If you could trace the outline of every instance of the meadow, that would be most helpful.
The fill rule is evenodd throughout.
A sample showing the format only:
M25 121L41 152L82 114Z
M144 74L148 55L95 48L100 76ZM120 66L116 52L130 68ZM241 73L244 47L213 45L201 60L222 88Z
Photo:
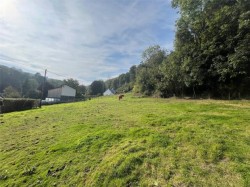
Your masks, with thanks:
M250 101L193 100L176 99L142 98L131 95L125 95L124 100L118 101L117 96L101 97L83 102L44 106L39 109L8 113L0 116L0 186L132 186L238 186L250 186Z

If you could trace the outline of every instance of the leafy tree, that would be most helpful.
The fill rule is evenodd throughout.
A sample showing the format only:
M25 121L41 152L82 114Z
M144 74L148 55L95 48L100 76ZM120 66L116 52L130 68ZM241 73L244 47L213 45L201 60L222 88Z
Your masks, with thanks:
M79 98L83 98L86 93L86 87L84 85L80 85L78 81L78 80L70 78L70 79L65 80L63 81L65 85L67 85L75 89L76 89L76 97Z
M119 76L106 82L109 88L115 88L120 91L129 89L133 86L133 91L148 95L159 94L163 97L168 97L174 95L180 96L187 95L193 95L194 98L198 96L205 97L236 98L240 98L242 94L246 96L250 95L250 29L250 1L244 0L222 0L218 1L212 0L172 0L173 7L178 9L180 13L180 17L176 23L175 50L169 55L157 45L147 48L142 55L142 61L140 65L131 67L128 73Z
M41 91L37 90L31 90L27 92L27 97L35 99L40 99L41 97Z
M4 89L10 86L19 92L22 96L27 97L37 98L40 94L43 82L43 78L38 72L34 75L29 73L23 72L22 70L14 68L10 68L2 65L0 65L0 92L1 94L4 90ZM48 82L50 86L47 87L51 88L57 87L63 84L61 80L51 79L47 79L46 82ZM45 88L45 92L44 95L47 95L47 91Z
M0 65L0 92L4 92L3 91L6 87L11 86L16 89L19 93L21 93L22 87L23 82L28 78L30 77L30 74L22 72L21 70L13 68L9 68L5 66Z
M138 71L137 75L136 84L134 90L134 92L142 93L146 95L150 95L154 92L155 86L154 81L151 76L149 72L147 67L145 66L143 67L142 65L138 67Z
M128 92L132 90L134 86L133 82L128 83L124 84L116 90L116 93L124 93Z
M160 68L160 75L158 81L158 86L157 86L161 96L164 97L178 96L182 96L183 98L185 83L184 85L183 71L181 68L180 63L179 65L180 60L175 52L172 52L171 54L167 56L167 57L163 62Z
M136 74L137 68L135 65L130 68L129 72L125 73L122 74L115 78L110 79L106 81L105 82L106 87L111 89L115 89L117 93L129 92L130 91L133 89L136 79Z
M150 95L154 94L157 90L157 84L159 76L159 68L166 56L166 51L162 49L158 45L156 46L152 46L148 48L143 52L142 56L143 62L138 66L136 74L136 81L135 85L134 92L137 92L142 93L146 95Z
M71 79L67 79L63 81L64 84L77 90L79 86L79 84L78 80L77 80L70 78Z
M165 57L166 53L166 51L162 49L161 48L159 45L154 45L156 46L151 46L146 49L142 54L142 58L143 62L141 63L145 63L149 65L160 65Z
M44 78L40 73L36 73L34 76L34 77L38 83L38 84L42 84L44 80Z
M93 81L89 87L89 94L92 95L102 95L104 92L106 88L105 83L101 80L96 80L98 81Z
M192 87L195 95L195 88L202 89L203 91L213 92L214 95L218 95L218 91L227 90L229 97L231 92L239 91L241 86L242 80L246 78L249 73L249 49L247 43L249 43L249 1L241 0L223 0L219 1L199 0L173 0L172 3L174 7L178 7L180 10L181 16L177 23L177 27L175 47L175 51L180 54L182 66L184 70L185 83L187 87Z
M24 97L31 97L32 99L32 94L34 97L34 91L35 93L38 87L38 83L36 79L29 78L31 79L26 79L24 83L23 84L22 89L22 93Z
M5 88L3 92L4 93L4 97L9 98L20 98L21 96L19 92L14 88L11 86L9 86Z
M135 82L136 78L136 66L135 65L131 67L129 71L129 78L130 82Z
M83 85L79 85L77 89L76 96L76 97L81 98L85 97L83 96L86 95L87 88L85 88L87 87Z

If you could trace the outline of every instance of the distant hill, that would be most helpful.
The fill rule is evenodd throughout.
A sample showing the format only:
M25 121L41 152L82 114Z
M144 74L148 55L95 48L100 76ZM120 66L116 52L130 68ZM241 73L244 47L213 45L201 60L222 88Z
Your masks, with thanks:
M0 65L0 93L2 93L6 92L6 87L8 91L4 94L13 94L13 92L15 92L17 97L22 97L39 98L41 97L41 93L43 81L43 76L39 73L33 74L25 72L24 73L21 69L13 68L15 67L10 68L2 65ZM46 83L44 87L44 96L45 98L47 94L47 90L50 89L57 87L63 84L63 81L54 79L46 79Z

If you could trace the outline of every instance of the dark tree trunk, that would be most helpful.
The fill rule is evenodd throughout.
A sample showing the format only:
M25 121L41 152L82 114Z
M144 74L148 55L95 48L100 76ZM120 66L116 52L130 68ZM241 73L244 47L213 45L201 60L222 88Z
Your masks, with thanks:
M193 98L196 98L195 87L193 85Z

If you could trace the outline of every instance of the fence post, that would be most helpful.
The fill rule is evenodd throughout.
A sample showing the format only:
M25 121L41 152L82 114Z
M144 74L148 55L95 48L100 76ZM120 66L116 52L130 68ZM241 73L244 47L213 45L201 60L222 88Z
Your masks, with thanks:
M0 98L0 114L2 114L3 101L4 100Z

